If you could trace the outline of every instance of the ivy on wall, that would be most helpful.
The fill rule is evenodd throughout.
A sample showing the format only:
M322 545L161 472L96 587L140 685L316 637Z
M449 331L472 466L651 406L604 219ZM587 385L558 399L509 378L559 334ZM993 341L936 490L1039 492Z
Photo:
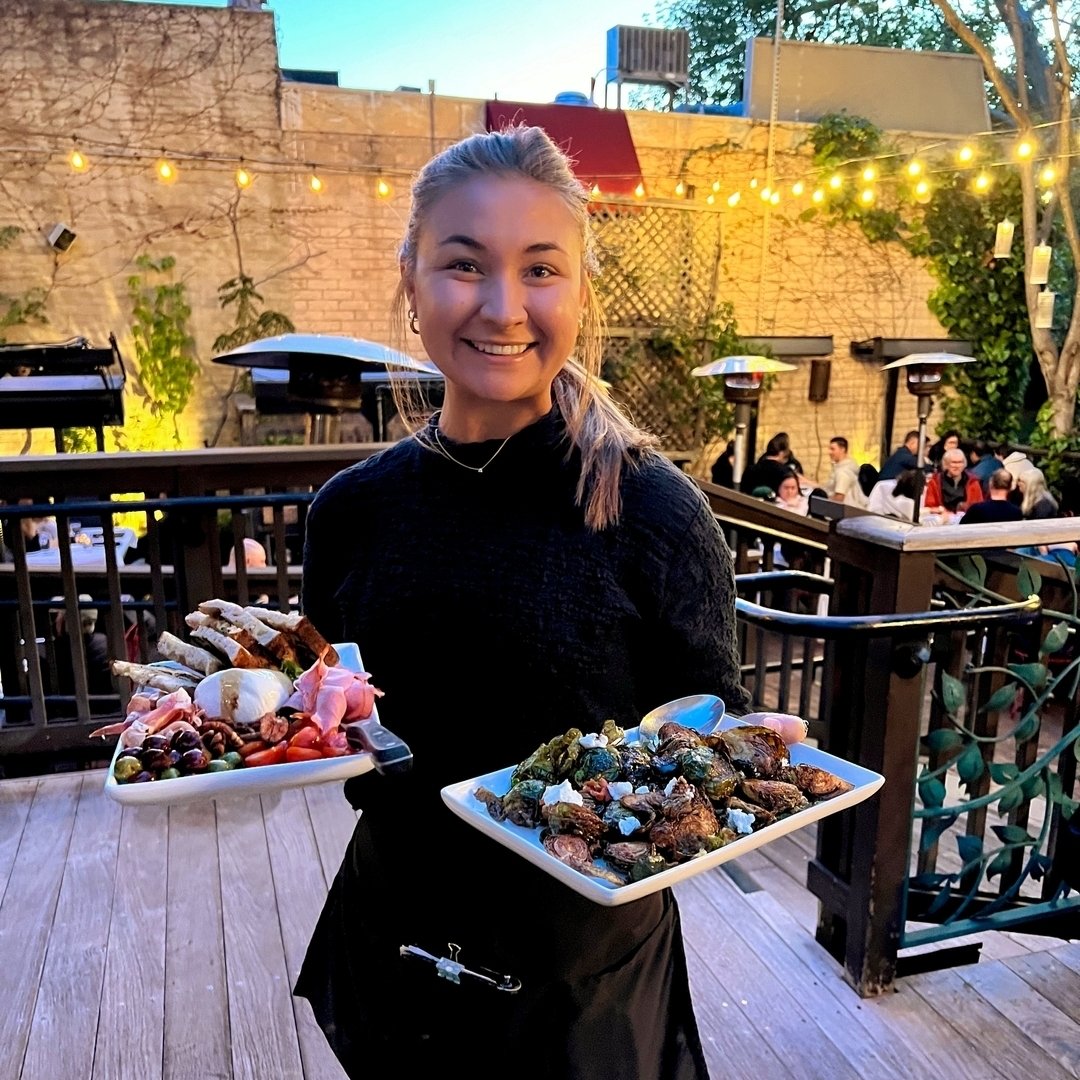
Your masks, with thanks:
M6 331L12 327L34 323L44 324L48 321L44 313L46 298L45 290L38 288L31 288L19 296L10 296L0 293L0 344L6 344ZM0 226L0 251L9 248L16 239L22 234L23 230L17 226Z

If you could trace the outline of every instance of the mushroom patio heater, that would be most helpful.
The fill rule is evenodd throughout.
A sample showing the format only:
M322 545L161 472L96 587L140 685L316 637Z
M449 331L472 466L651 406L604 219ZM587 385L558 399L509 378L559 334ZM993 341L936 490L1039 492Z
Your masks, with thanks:
M375 437L379 442L385 439L382 398L378 391L408 370L423 379L442 379L438 369L429 361L417 359L376 342L343 336L308 334L283 334L250 342L213 358L214 362L251 368L254 382L286 383L288 399L312 416L312 441L316 443L339 442L341 413L360 411L365 384L374 388L376 408Z
M913 521L918 522L924 480L925 448L927 423L933 404L933 395L941 386L945 367L953 364L974 362L975 357L946 352L910 353L884 366L881 370L905 369L907 390L917 397L917 407L919 442L917 453L918 476L916 483L916 496L914 500Z
M737 355L721 358L692 370L693 376L723 376L725 399L735 406L735 458L733 466L733 479L736 486L741 481L746 465L747 432L753 412L759 400L765 375L777 372L795 370L796 365L759 355Z

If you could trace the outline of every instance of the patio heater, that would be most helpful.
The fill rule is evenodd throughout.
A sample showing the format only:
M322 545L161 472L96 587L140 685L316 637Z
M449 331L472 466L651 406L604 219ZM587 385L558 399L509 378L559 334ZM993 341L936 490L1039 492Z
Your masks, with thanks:
M417 359L381 344L363 339L342 336L294 333L274 336L247 343L213 358L213 362L250 368L257 387L262 384L272 391L275 384L285 390L288 400L311 416L311 436L314 443L335 443L340 441L340 418L342 413L360 411L365 390L374 389L376 406L375 439L385 441L385 426L382 391L396 378L403 378L405 370L423 380L441 380L441 372L429 361Z
M693 376L724 376L724 399L735 406L735 458L733 466L733 482L738 486L746 467L747 432L754 410L758 404L765 375L777 372L795 370L796 365L759 355L735 355L722 358L692 370Z
M923 485L925 481L924 473L926 432L928 419L933 405L933 395L941 386L944 368L953 364L974 362L975 357L946 352L910 353L884 366L881 371L904 368L907 388L917 398L917 407L919 442L917 453L917 466L918 472L912 522L918 524Z

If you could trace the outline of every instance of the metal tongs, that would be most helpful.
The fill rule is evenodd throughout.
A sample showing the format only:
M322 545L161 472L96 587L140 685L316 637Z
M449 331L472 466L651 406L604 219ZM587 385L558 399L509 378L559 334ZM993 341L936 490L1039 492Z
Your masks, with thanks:
M363 749L371 754L375 770L382 775L394 775L409 771L412 766L413 755L407 744L398 736L384 727L375 718L351 722L345 725L346 736L353 736Z
M515 994L521 987L521 979L482 968L469 968L459 962L460 946L454 943L448 943L449 956L438 957L415 945L403 945L398 949L402 957L412 956L430 963L434 964L438 976L458 985L461 985L461 976L465 975L478 980L497 990Z

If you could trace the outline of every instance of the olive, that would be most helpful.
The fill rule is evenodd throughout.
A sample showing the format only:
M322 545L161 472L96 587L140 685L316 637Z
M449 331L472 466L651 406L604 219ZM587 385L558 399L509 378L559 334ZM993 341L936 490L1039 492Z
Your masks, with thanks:
M128 747L121 751L117 758L132 757L138 757L141 751L141 747Z
M116 760L113 770L113 775L117 782L122 783L127 782L142 770L140 762L136 757L130 756L121 756Z
M163 780L177 778L182 775L179 770L173 767L171 767L162 771L159 775L159 779Z
M153 774L144 770L137 773L127 782L132 783L137 783L153 781L155 778Z
M171 747L182 754L190 750L198 748L202 745L199 735L196 731L183 728L175 733L172 738Z
M222 758L211 760L207 767L207 772L219 772L230 771L232 766Z
M244 763L242 756L237 751L229 751L222 756L221 760L227 763L230 768L240 768Z
M152 734L144 737L142 744L142 749L147 750L153 749L156 750L162 750L168 748L168 739L164 736L157 734Z
M162 748L144 748L139 758L145 770L157 772L172 766L169 750Z
M206 770L210 760L209 756L205 749L199 747L188 750L182 754L181 764L185 771L192 772L198 772Z

